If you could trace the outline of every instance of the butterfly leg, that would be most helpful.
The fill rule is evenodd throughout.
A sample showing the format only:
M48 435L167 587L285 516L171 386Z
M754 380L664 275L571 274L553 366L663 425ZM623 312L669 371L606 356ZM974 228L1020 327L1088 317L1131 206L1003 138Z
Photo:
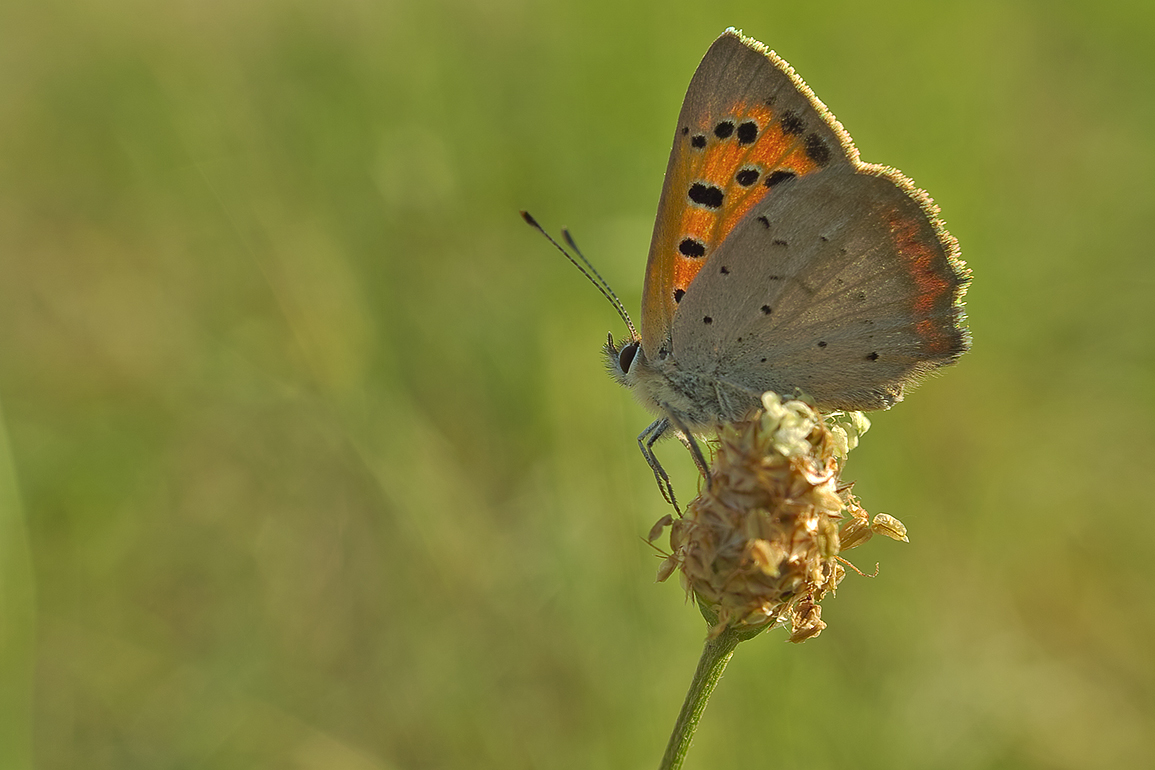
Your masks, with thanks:
M710 475L709 469L703 453L694 438L692 433L679 421L675 418L671 418L678 430L678 437L690 452L698 469L704 478L708 479Z
M644 457L654 473L659 489L664 499L675 508L676 512L681 515L670 478L654 454L653 446L671 426L668 419L662 418L649 425L638 437L638 444Z

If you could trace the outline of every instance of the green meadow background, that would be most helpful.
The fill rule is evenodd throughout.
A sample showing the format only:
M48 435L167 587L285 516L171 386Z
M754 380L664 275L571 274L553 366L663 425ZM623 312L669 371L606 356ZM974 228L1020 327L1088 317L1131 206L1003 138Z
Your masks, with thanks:
M658 560L643 536L666 510L633 439L650 418L604 374L598 346L622 325L606 302L516 214L527 207L552 231L567 225L632 310L639 304L643 265L676 116L693 70L713 38L734 24L790 60L851 132L866 160L898 166L935 197L976 276L968 297L974 351L875 422L846 471L868 509L894 514L911 528L909 546L878 539L850 555L873 578L850 575L823 610L829 629L801 647L774 631L741 646L708 710L686 768L1134 768L1155 766L1155 298L1155 6L1147 2L723 2L255 0L10 0L0 10L0 768L276 768L374 770L656 767L701 647L705 626L676 583L654 584ZM689 456L674 442L659 449L686 500L697 484Z

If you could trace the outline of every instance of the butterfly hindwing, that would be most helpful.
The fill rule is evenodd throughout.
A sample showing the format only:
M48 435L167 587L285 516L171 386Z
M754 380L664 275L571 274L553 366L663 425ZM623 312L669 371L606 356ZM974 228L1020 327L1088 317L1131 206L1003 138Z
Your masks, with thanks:
M962 326L961 294L966 279L953 240L936 222L931 203L896 172L864 166L791 179L757 204L710 256L678 308L672 327L672 353L681 368L726 386L756 394L768 389L787 394L801 388L823 408L872 409L884 407L901 398L903 387L930 370L950 362L966 350L968 341Z
M648 356L655 357L667 343L675 312L697 274L726 237L754 208L773 196L784 182L814 174L852 167L858 156L841 126L786 63L758 42L728 29L710 48L693 77L679 117L648 259L642 310L642 342Z

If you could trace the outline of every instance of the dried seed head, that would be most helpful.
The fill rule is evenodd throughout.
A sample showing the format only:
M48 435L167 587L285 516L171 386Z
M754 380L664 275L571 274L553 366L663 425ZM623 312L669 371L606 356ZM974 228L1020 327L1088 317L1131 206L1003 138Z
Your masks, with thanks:
M789 625L793 643L817 636L826 625L821 619L820 601L835 589L846 572L839 562L839 553L867 541L874 531L893 537L906 529L893 517L876 517L874 524L839 476L847 455L870 425L860 413L839 413L825 418L801 400L783 400L770 391L763 396L763 408L751 420L724 426L720 431L708 484L688 508L685 517L670 522L670 555L659 572L660 579L666 579L676 567L712 625L712 636L729 627L753 631L777 625Z

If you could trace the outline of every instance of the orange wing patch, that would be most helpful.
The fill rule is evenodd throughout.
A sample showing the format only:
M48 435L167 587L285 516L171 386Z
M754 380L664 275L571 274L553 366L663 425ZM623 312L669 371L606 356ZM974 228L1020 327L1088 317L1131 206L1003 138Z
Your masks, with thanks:
M673 249L673 296L665 301L678 302L711 253L750 210L781 182L810 173L829 162L832 152L816 134L806 132L798 116L788 111L778 114L768 105L741 102L710 124L684 129L689 173L678 175L681 180L689 180L685 190L673 190L674 194L684 196L680 219L675 226L675 237L669 239L667 247Z
M894 211L888 219L888 225L899 255L905 262L917 290L912 308L918 321L915 326L916 332L926 343L928 352L934 354L948 353L953 347L952 337L945 332L941 324L935 322L929 317L951 289L950 283L935 264L938 252L920 237L920 223L916 220L904 219L900 213Z

